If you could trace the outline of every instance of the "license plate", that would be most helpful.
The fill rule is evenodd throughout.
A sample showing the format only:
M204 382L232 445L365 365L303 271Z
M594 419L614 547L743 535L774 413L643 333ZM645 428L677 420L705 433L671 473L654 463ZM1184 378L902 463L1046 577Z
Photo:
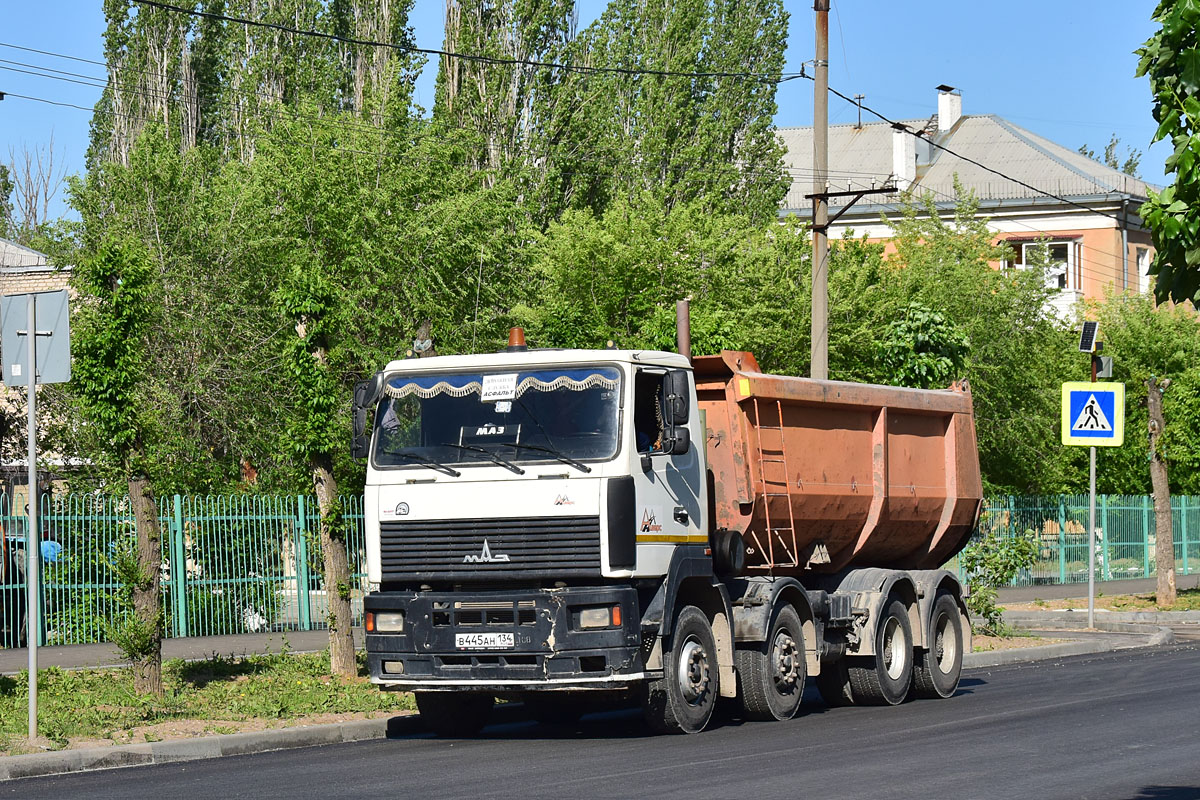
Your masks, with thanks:
M515 635L511 633L456 633L455 637L456 649L492 649L511 648L515 646Z

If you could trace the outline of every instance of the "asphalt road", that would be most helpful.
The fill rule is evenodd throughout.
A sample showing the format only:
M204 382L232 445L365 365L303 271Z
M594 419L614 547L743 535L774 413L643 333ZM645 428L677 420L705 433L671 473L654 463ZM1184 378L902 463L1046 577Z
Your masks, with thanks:
M508 798L759 798L1091 798L1175 800L1200 797L1200 647L1190 643L967 671L958 694L950 700L911 702L895 708L825 708L813 695L802 716L788 723L741 723L735 719L696 737L650 737L633 711L593 715L570 728L541 727L509 713L475 740L439 740L421 732L418 721L403 720L396 739L10 782L0 785L0 797L39 798L209 797Z

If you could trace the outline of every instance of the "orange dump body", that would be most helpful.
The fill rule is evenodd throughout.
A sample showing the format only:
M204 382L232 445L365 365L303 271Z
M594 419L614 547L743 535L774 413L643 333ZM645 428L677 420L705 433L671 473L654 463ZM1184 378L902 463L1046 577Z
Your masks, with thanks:
M720 355L695 357L693 363L700 407L705 414L714 526L741 532L747 547L747 570L751 573L795 574L805 571L827 573L853 567L931 569L940 567L966 544L976 521L982 496L971 395L965 384L946 390L921 390L762 374L750 352L723 351Z

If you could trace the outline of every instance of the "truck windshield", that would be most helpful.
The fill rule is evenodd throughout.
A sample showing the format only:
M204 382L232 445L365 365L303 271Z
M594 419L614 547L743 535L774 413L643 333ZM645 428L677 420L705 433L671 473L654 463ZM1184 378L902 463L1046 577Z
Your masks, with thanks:
M388 379L375 416L374 464L381 467L413 467L419 459L440 464L492 465L497 457L508 463L595 461L611 459L617 452L620 372L611 366L520 371L397 376Z

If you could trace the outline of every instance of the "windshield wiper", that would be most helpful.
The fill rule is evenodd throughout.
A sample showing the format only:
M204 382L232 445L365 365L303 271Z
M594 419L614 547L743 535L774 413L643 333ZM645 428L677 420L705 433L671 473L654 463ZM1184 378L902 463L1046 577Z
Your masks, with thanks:
M420 453L411 451L406 449L402 449L392 454L398 457L405 458L422 463L436 470L454 477L459 477L462 473L431 458Z
M512 462L502 458L488 450L480 447L450 443L441 443L439 446L449 447L465 451L476 452L483 454L494 463L504 467L517 474L524 475L526 471Z
M518 443L505 443L509 446L519 449L523 449L543 452L549 454L559 461L565 463L578 469L585 473L590 473L592 470L589 466L552 448L538 446Z

